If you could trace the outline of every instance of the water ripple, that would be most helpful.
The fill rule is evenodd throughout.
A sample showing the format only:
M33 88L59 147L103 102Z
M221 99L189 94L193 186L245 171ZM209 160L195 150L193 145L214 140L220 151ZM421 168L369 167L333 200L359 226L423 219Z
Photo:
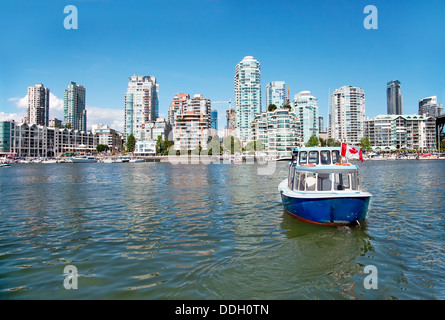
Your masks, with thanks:
M369 217L360 227L327 228L298 221L283 211L277 188L278 183L287 175L287 163L277 163L275 175L258 176L257 165L173 165L166 163L60 165L19 165L11 167L0 176L0 219L0 299L135 299L443 299L445 271L443 243L445 239L444 192L445 162L398 161L368 162L361 164L361 187L373 194ZM67 264L78 267L80 291L65 290L63 286L63 269ZM379 290L366 290L363 285L365 265L375 265L379 271Z

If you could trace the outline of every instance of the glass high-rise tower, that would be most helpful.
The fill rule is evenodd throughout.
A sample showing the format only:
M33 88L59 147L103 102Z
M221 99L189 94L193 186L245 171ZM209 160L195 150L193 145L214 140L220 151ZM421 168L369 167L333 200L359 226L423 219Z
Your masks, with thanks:
M401 83L397 80L393 81L391 81L387 83L387 114L394 115L403 115L403 98L401 92Z
M215 130L218 131L218 111L215 109L211 109L210 114L210 128Z
M242 141L247 141L250 136L249 132L251 123L257 114L261 113L261 80L260 63L251 56L246 56L243 60L236 65L236 71L234 79L235 95L235 128L234 126L235 135Z
M70 83L67 89L65 89L64 96L64 125L70 124L71 128L82 131L86 131L87 125L87 113L85 109L85 101L86 91L84 87L80 85L78 85L74 82L70 82Z

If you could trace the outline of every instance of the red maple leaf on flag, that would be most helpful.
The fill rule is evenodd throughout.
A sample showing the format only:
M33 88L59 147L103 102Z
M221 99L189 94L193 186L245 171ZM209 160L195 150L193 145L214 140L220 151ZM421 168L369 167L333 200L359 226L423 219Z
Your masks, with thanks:
M353 147L349 149L349 151L350 153L355 154L359 152Z

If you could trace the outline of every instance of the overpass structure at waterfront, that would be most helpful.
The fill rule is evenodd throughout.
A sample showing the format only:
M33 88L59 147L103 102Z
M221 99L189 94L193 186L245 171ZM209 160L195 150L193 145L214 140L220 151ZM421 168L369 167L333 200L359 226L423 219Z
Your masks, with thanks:
M440 138L443 131L443 129L445 125L445 114L442 114L436 118L436 132L438 137L437 138L438 144L437 142L439 148L440 145Z
M445 114L443 114L439 116L436 119L436 126L437 132L442 133L445 123Z

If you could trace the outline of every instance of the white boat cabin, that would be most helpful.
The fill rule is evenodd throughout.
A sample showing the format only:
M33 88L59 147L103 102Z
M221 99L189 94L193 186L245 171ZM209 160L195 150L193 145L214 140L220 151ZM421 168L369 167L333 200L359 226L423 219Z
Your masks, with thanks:
M304 192L354 192L359 191L359 182L358 167L342 161L340 154L340 148L301 148L299 149L294 149L292 159L289 166L288 183L288 188L293 191Z

